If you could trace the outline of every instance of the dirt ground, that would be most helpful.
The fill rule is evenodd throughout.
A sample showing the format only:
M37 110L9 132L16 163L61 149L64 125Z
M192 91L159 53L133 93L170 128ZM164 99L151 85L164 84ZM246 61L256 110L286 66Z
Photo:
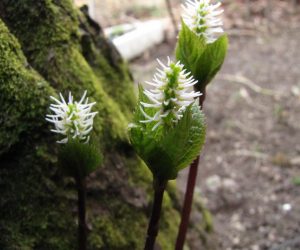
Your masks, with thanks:
M300 12L292 8L287 11L282 9L282 1L278 6L274 7L268 21L265 16L259 18L259 11L245 19L235 18L235 12L228 19L231 23L229 28L230 45L228 55L222 70L208 88L207 97L204 107L208 128L207 139L200 164L196 197L200 194L205 204L210 210L213 216L215 235L214 240L217 240L217 249L228 250L232 249L251 250L300 250L300 48ZM174 39L149 51L142 57L134 61L131 65L136 81L150 80L156 66L155 58L164 59L173 53ZM190 233L189 237L191 249L196 250L202 249L200 241L196 234ZM183 194L188 170L182 172L178 181L178 188ZM196 213L191 217L194 222L200 219Z

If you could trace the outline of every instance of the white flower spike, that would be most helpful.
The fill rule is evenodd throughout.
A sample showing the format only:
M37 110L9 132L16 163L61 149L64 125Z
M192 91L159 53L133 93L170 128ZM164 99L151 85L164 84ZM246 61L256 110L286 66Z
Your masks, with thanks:
M221 6L221 2L215 3L217 4L212 4L210 0L186 0L185 5L182 5L184 12L182 16L184 23L198 36L203 36L207 43L213 43L217 38L219 34L224 32L221 26L223 25L222 21L219 17L223 12L223 10L218 8Z
M195 92L192 87L198 82L184 69L184 65L180 64L180 62L175 63L168 58L168 62L166 66L159 60L157 60L161 67L157 69L152 82L145 82L153 89L144 90L144 94L148 97L150 103L140 102L140 110L146 119L139 122L143 123L157 122L156 123L151 130L155 130L160 125L170 125L177 122L183 115L182 114L186 107L193 103L195 98L200 96L201 92ZM157 110L155 114L152 117L145 112L144 108L153 108Z
M46 120L49 122L54 124L55 129L53 129L50 131L67 136L56 143L67 143L69 137L76 138L80 140L81 142L86 143L89 141L89 134L93 128L93 120L95 116L98 112L91 112L92 107L96 104L95 102L91 103L88 103L88 98L86 98L87 91L85 91L80 101L73 101L73 97L70 91L69 94L68 104L60 92L60 101L52 96L49 97L56 103L50 105L50 109L55 113L46 115Z

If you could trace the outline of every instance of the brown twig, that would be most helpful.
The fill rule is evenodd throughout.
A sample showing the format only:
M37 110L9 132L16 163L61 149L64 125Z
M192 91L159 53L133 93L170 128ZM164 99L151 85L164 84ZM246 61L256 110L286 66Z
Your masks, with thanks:
M153 250L154 248L155 241L158 233L159 227L159 222L161 211L163 199L164 192L166 187L167 181L154 180L154 198L151 217L149 223L148 229L147 232L147 236L144 250Z
M238 74L234 75L228 74L221 74L218 76L218 80L219 79L236 83L242 84L246 86L255 92L260 94L272 96L280 96L281 94L280 92L275 90L263 88L249 79L242 75Z
M183 207L181 214L181 221L177 237L176 245L175 249L177 250L181 250L183 249L187 231L191 211L192 207L193 197L196 184L197 175L199 162L200 160L200 154L195 161L191 164L188 177L187 184ZM200 97L199 102L201 109L203 108L203 104L206 96L206 92L205 90L201 92L204 94Z
M166 0L166 3L169 14L173 25L176 36L178 33L178 29L176 19L173 12L172 7L170 0Z

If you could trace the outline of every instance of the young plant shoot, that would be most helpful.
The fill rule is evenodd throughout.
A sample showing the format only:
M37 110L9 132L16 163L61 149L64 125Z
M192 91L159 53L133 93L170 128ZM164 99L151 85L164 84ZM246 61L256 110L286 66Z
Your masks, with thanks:
M220 9L221 3L212 4L210 0L187 0L183 7L184 13L182 16L182 27L179 34L176 50L176 58L184 64L185 69L187 69L197 81L194 87L196 91L200 91L204 94L199 99L199 104L202 109L206 95L206 87L220 69L224 61L226 54L228 41L227 36L223 34L222 23L220 16L224 11ZM199 161L199 156L193 163L190 168L182 213L181 222L177 238L176 246L176 250L182 250L184 245L192 203Z
M223 30L221 27L222 26L222 22L219 17L222 14L223 10L219 10L221 3L211 4L209 0L188 0L185 7L183 4L184 12L182 16L182 27L179 34L176 49L176 58L182 62L187 70L191 72L194 78L198 81L195 87L197 90L204 91L206 86L213 78L220 69L224 61L226 55L228 40L226 34L222 34Z
M205 137L205 128L204 117L196 100L202 93L194 91L193 86L197 83L180 62L174 62L168 59L167 66L158 60L160 67L154 77L152 82L145 82L151 88L145 89L139 86L139 101L134 116L134 121L129 126L129 133L131 142L136 151L145 162L153 174L154 198L152 213L149 223L145 248L147 250L152 250L158 233L158 228L163 196L166 185L168 181L176 178L179 171L189 165L198 155L204 143Z
M201 0L199 1L187 0L184 6L182 6L184 10L184 14L182 15L184 22L189 28L193 32L199 37L202 37L206 43L214 43L217 39L219 34L223 33L222 25L223 25L222 21L219 17L223 12L223 10L219 8L221 4L219 1L217 4L211 4L209 0Z
M46 115L46 120L54 125L54 129L50 130L64 137L56 142L64 145L59 149L58 162L65 174L75 179L78 195L78 250L86 250L87 244L86 205L86 188L85 177L95 170L100 166L102 159L96 146L90 142L90 134L93 128L93 120L97 113L91 111L96 102L89 103L85 91L80 101L74 101L71 93L69 93L69 98L67 103L60 93L60 100L53 97L49 97L55 102L50 105L50 110L54 113Z

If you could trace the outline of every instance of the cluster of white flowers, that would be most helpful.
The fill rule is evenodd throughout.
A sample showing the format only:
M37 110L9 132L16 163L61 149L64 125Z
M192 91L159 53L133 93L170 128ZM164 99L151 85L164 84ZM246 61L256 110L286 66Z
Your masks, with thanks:
M80 101L79 102L73 101L73 97L70 91L69 96L68 103L66 102L61 93L60 94L60 101L52 96L50 98L55 101L55 104L51 104L50 109L55 113L46 115L46 120L54 124L55 129L53 129L50 131L66 136L65 138L56 142L61 143L67 143L69 137L76 138L85 143L89 141L89 134L93 128L93 120L95 116L98 112L91 112L92 107L95 105L95 102L91 103L88 103L88 99L86 96L87 91L85 91Z
M204 37L207 43L213 43L217 38L219 33L223 33L222 24L223 26L222 20L218 16L222 14L224 11L219 9L221 2L215 4L211 4L209 0L187 0L186 5L182 5L185 12L182 16L185 24L193 31L196 35Z
M195 98L200 96L202 93L193 91L193 86L197 83L190 74L190 73L185 70L183 65L179 62L175 63L168 58L168 62L165 66L160 60L156 59L162 68L157 68L157 73L155 74L152 82L145 82L152 87L152 89L146 90L145 88L144 93L148 98L150 103L141 102L140 109L146 119L139 122L144 123L156 122L152 129L155 130L159 125L164 124L170 125L170 124L178 121L182 116L183 111L192 103L193 103ZM153 116L151 116L145 112L144 108L153 108L157 110Z

